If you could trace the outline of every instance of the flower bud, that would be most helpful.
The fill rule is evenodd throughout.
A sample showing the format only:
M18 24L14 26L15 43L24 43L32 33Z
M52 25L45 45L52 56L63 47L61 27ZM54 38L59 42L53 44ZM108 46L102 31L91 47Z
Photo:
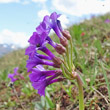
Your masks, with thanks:
M72 76L75 80L77 77L77 72L73 71L72 72Z
M66 38L64 37L60 37L60 42L65 48L68 44L68 42Z
M65 30L63 31L62 32L63 36L69 40L70 40L71 36L69 32L70 31Z
M54 57L52 60L57 67L59 65L60 66L62 62L60 61L62 60L58 57Z
M54 64L55 69L56 68L60 68L60 65L56 64Z
M56 51L60 54L62 54L66 52L66 50L61 44L57 44L55 48Z
M62 77L61 77L57 79L57 82L64 81L66 79Z
M62 74L62 70L58 69L60 70L55 70L55 73L58 74Z

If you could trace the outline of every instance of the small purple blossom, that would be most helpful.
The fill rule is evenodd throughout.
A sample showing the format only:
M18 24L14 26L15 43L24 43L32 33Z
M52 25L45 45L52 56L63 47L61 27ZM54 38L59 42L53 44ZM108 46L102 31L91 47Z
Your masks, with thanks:
M61 81L61 77L60 79L58 78L59 79L54 79L60 75L58 74L56 74L52 76L46 79L47 78L45 78L41 80L32 82L32 86L35 87L33 88L38 90L38 95L39 93L42 97L42 95L45 96L45 88L49 85L56 82Z
M39 34L36 32L35 31L31 37L28 42L30 43L30 46L26 49L25 54L25 55L29 55L29 57L33 57L34 55L34 53L35 55L37 51L40 50L47 54L49 57L54 58L55 55L53 54L52 53L47 47L46 49L46 44L49 42L47 38L48 37L46 33L44 32L41 34Z
M59 15L55 12L51 14L50 16L51 24L50 24L52 29L54 30L58 37L62 37L60 30L62 28L58 27L62 25L59 25L60 21L57 19L61 16Z
M29 55L29 57L33 57L35 55L36 51L37 50L35 45L30 45L27 49L26 47L25 54L25 55Z
M106 19L105 22L106 23L110 23L110 19Z
M49 18L48 16L45 16L43 20L44 21L40 23L40 24L36 29L37 33L41 34L42 32L46 32L48 35L49 33L51 29L51 28L48 24L47 22Z
M40 48L45 46L46 42L47 44L46 40L47 34L44 32L40 34L36 32L35 31L31 37L28 42L31 44L36 46L36 48L39 48L40 46Z
M15 77L21 77L19 78L24 79L24 77L19 74L18 71L19 68L17 67L15 68L14 69L14 73L12 74L8 74L8 78L12 79L11 80L11 82L15 82L15 81L19 79Z
M56 77L57 77L63 72L60 70L52 70L46 71L42 65L37 65L36 67L38 68L34 68L33 67L32 72L29 76L31 82L33 87L35 87L33 88L38 90L38 95L39 93L42 97L42 95L45 96L45 88L49 85L55 82L61 81L63 79L59 78L56 79Z
M51 60L52 60L52 58L46 55L38 54L40 53L35 53L35 56L39 57L40 59Z
M34 68L32 71L32 72L29 76L31 82L37 82L39 80L45 79L45 78L50 76L55 75L55 70L45 71L47 70L42 71L37 68Z
M40 34L36 32L35 31L28 41L30 44L30 46L26 49L25 54L25 55L29 55L29 57L33 57L35 53L39 50L40 50L45 47L48 41L45 39L47 38L47 34L44 32L43 32Z
M47 61L43 60L36 56L33 57L27 60L27 65L26 66L28 70L28 72L31 71L32 68L40 64L45 65L54 66L56 65L52 62Z
M57 19L60 17L60 13L59 15L55 12L53 12L50 16L46 16L46 20L45 21L51 29L53 29L59 38L62 37L61 30L62 32L62 28L59 20Z
M47 37L48 42L51 46L55 48L57 45L54 41L51 41L53 40L49 37Z
M55 56L47 47L44 47L40 49L42 51L46 54L53 59Z

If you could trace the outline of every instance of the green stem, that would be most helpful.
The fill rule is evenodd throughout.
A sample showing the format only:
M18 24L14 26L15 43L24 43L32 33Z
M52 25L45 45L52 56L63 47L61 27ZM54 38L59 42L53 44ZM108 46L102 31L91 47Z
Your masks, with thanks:
M69 56L69 50L67 45L66 50L67 50L66 52L67 58L67 62L69 67L69 71L71 68Z
M12 88L16 96L16 97L18 100L23 110L26 110L22 104L21 100L19 98L16 90L14 86L12 87L14 88Z
M71 52L71 67L73 63L73 48L72 41L72 37L70 40Z
M61 64L61 68L64 76L68 79L69 79L71 78L67 75L69 74L66 74L64 69L63 64Z
M79 110L84 110L84 100L83 89L83 85L79 75L77 73L77 79L76 77L77 80L79 92Z
M67 63L66 62L65 56L63 54L63 57L64 61L62 61L65 66L69 72L69 68Z

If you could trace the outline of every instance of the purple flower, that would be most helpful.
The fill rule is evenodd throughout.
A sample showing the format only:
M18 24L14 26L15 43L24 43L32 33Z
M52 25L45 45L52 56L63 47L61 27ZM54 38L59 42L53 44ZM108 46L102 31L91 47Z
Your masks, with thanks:
M36 32L35 31L31 37L28 42L30 42L30 46L26 49L25 54L25 55L29 55L31 57L35 56L33 55L36 54L37 50L40 50L47 54L49 57L54 58L55 56L47 47L46 49L46 45L49 41L47 39L48 36L47 35L44 31L41 35Z
M26 49L25 54L29 56L29 59L27 60L27 64L26 66L29 73L31 70L31 74L29 76L31 82L33 87L38 90L38 92L41 96L44 95L45 95L45 88L49 85L55 82L57 82L63 80L62 78L56 78L61 74L62 74L61 70L48 70L48 71L44 69L42 65L47 65L60 68L61 63L62 63L60 58L55 56L46 46L47 43L51 45L59 54L63 54L66 50L65 49L62 45L58 44L51 40L51 38L49 36L50 31L52 28L60 39L61 39L60 42L65 42L65 40L62 35L62 28L59 20L58 19L59 15L55 12L49 16L45 16L43 20L40 24L36 29L36 30L31 37L28 42L30 43L30 46ZM45 53L47 55L39 54L38 52L39 50ZM46 61L49 60L51 61Z
M57 82L62 80L64 79L60 78L54 79L57 77L61 74L62 74L62 71L60 70L52 70L46 71L43 67L42 65L38 65L36 66L37 68L32 69L32 72L29 76L31 82L33 87L35 87L33 88L38 90L38 95L39 93L42 97L42 95L45 96L45 88L49 85L55 82Z
M26 66L28 70L28 72L31 71L32 68L40 64L45 65L56 66L53 62L45 61L36 56L33 57L27 60L27 65Z
M48 35L51 29L53 29L56 33L58 36L59 37L61 37L62 36L60 31L62 30L61 25L59 20L56 19L61 15L59 15L55 12L51 14L49 18L49 16L45 16L43 20L44 21L40 23L40 24L36 29L37 32L34 32L32 36L31 37L28 42L30 43L30 45L26 50L25 54L31 56L29 57L33 57L37 50L40 50L47 54L50 58L51 57L52 60L55 56L50 50L46 48L46 44L48 43L55 48L56 47L56 43L52 42L52 41Z
M49 56L38 54L36 50L38 50L38 49L35 49L37 48L33 45L30 45L25 51L25 55L29 55L29 58L31 58L35 56L40 57L38 58L44 59L51 60L54 56L50 50L45 47L40 48L39 46L39 50L43 51L43 52L47 54Z
M41 71L39 69L35 68L31 70L33 71L32 72L29 76L31 82L37 82L39 80L45 79L47 77L51 76L55 74L55 70L45 71L47 70Z
M49 18L49 16L45 16L43 20L44 21L40 23L40 24L36 29L37 33L42 34L42 32L46 32L48 35L49 33L51 29L51 28L48 24L47 22Z
M35 87L33 88L38 90L38 95L39 93L42 97L42 95L45 96L45 88L49 85L56 82L63 80L60 78L54 79L60 75L58 74L56 74L46 79L44 79L37 81L32 82L32 86Z
M47 55L53 59L55 56L47 47L42 47L44 48L40 48L40 50L47 54Z
M61 25L60 20L57 20L57 24L59 28L59 29L62 33L63 29Z
M11 82L14 82L19 79L14 77L19 76L18 69L20 68L16 67L14 70L14 73L12 74L8 74L8 78L12 79L11 80Z
M60 15L59 15L55 12L50 15L51 25L52 29L54 30L58 37L62 37L60 30L62 28L58 26L61 26L60 21L56 19L58 19L59 16L60 18Z
M49 44L53 47L55 48L57 45L54 41L52 41L50 37L47 37L46 40L48 41L48 45Z
M39 57L41 59L52 60L51 57L47 56L48 55L43 55L36 52L36 47L31 45L31 46L28 47L25 51L25 55L29 55L29 58L31 58L35 56Z
M35 31L31 37L28 42L32 45L36 46L36 48L43 47L45 46L47 42L46 41L47 35L44 31L42 34L39 34L36 32Z
M52 60L52 58L46 55L38 54L40 53L35 53L35 56L39 57L41 59Z
M45 21L51 29L53 29L59 38L63 36L61 34L62 28L60 22L58 19L60 17L60 13L59 15L55 12L54 12L49 16L51 17L47 16L46 17Z
M47 18L44 20L48 26L49 27L54 30L54 31L59 38L60 40L60 42L65 48L68 44L67 40L64 36L63 38L62 32L63 34L63 30L60 22L58 19L58 17L61 15L59 15L55 12L54 12L49 16L44 16Z
M35 45L30 45L27 49L26 47L25 54L25 55L29 55L29 57L33 57L35 55L36 51L37 50Z
M110 19L106 19L105 22L106 23L110 23Z
M30 46L26 49L25 54L26 55L30 55L28 56L33 57L35 53L36 53L38 49L43 49L41 48L45 47L46 43L47 43L46 39L47 35L45 32L43 32L40 34L39 34L36 32L35 31L28 41L30 44Z

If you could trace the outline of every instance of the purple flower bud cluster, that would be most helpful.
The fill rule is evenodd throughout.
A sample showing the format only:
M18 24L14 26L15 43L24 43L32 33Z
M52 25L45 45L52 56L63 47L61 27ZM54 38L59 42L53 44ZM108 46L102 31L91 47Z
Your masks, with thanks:
M55 56L47 47L46 45L48 44L53 47L56 51L57 53L61 54L65 53L66 49L64 48L66 47L68 43L67 39L69 39L69 34L63 35L64 34L65 34L65 31L63 31L59 20L58 21L58 17L61 17L55 12L49 16L45 16L43 20L38 27L37 27L35 32L33 32L33 34L28 41L30 45L29 46L26 50L24 54L29 56L29 59L27 61L27 65L26 65L28 73L29 72L31 72L29 76L31 82L34 89L37 89L39 94L45 96L45 88L49 85L55 82L62 81L63 79L62 77L58 77L62 75L62 71L60 69L58 70L45 70L43 66L44 65L52 66L56 68L60 68L62 62L60 58ZM52 40L49 35L49 34L52 29L53 29L56 34L57 35L59 39L61 44L58 44L53 41ZM41 51L45 54L40 54L40 52Z
M110 19L106 19L105 22L106 23L110 23Z
M10 81L14 83L16 80L20 79L24 79L24 78L19 72L18 74L18 69L20 68L17 67L15 68L14 69L14 73L12 74L8 74L8 78L9 78L12 80Z

